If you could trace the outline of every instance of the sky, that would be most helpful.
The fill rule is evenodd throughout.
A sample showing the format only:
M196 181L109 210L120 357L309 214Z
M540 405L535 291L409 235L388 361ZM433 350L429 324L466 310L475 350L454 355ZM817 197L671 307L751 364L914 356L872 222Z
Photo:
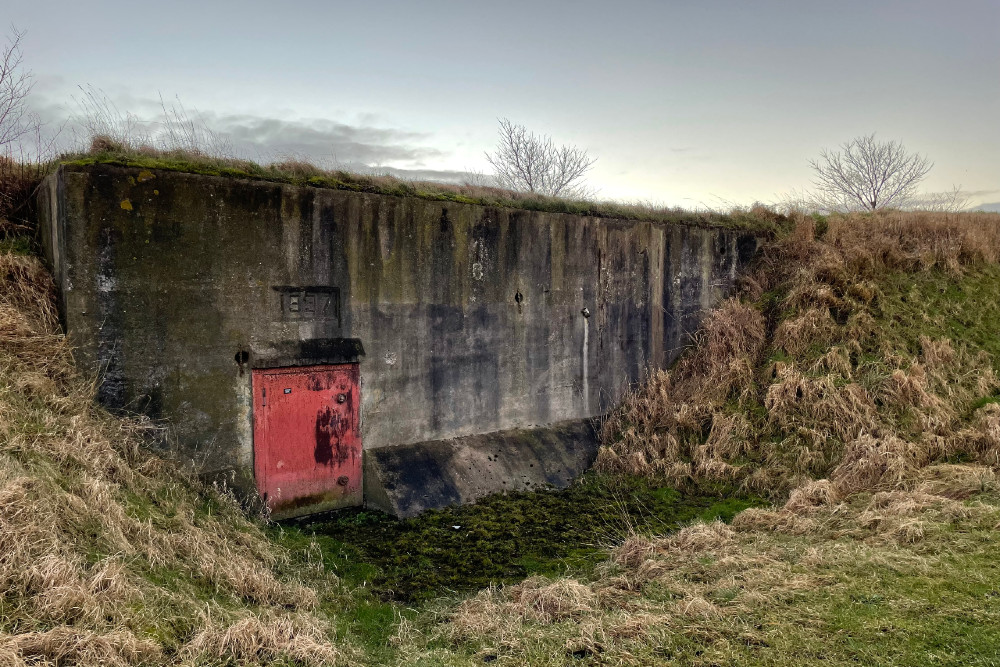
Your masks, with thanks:
M152 122L162 111L161 99L223 136L240 155L264 161L293 155L323 164L398 169L414 176L456 180L468 172L490 173L484 153L497 143L497 120L503 116L562 143L581 147L597 160L586 181L603 198L697 208L774 202L811 186L810 160L862 134L897 141L935 163L921 188L934 193L961 186L973 205L1000 201L1000 0L902 1L736 0L559 2L383 0L379 2L174 0L161 3L0 0L0 18L23 32L23 60L36 79L30 103L51 128L64 127L60 142L79 136L72 128L85 114L86 91L105 97L118 110Z

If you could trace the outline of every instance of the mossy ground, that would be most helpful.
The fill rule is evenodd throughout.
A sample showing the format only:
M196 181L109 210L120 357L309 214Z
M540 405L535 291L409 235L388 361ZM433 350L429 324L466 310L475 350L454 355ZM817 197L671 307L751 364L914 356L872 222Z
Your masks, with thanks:
M293 545L313 540L323 549L325 564L351 583L367 585L379 598L409 603L515 581L534 574L587 576L595 565L606 558L607 549L631 534L659 534L673 531L693 520L729 520L743 508L763 504L761 499L720 492L714 495L689 495L636 478L612 478L590 475L566 489L490 496L472 505L430 511L411 519L399 520L376 511L347 510L275 528L276 539Z

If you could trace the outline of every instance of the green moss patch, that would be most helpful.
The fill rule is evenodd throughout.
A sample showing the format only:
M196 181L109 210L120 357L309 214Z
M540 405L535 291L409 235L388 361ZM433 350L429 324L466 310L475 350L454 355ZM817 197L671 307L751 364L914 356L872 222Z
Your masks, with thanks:
M607 549L631 533L658 534L672 531L697 518L728 520L745 507L762 504L757 498L684 495L673 489L657 487L638 479L609 479L590 475L567 489L491 496L472 505L429 511L414 519L398 520L377 511L349 510L285 526L281 539L299 544L314 538L323 550L324 565L353 584L370 586L381 598L406 601L421 600L498 583L517 581L531 574L555 575L570 571L586 577L595 564L606 558Z

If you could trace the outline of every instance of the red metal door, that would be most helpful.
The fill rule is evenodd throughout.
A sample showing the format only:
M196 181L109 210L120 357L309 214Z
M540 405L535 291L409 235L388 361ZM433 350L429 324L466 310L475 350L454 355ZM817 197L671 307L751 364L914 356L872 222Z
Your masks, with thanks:
M347 364L292 368L263 369L253 370L255 475L258 489L275 518L284 518L348 506L360 505L362 501L362 455L359 428L359 364Z

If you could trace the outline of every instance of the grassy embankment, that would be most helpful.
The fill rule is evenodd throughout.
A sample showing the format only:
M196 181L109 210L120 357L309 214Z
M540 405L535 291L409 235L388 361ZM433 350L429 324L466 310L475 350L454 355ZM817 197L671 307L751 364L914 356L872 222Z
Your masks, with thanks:
M0 267L0 569L5 593L0 611L0 657L8 664L567 664L839 664L996 664L1000 633L1000 568L994 558L1000 503L995 474L1000 458L1000 418L996 374L1000 357L1000 226L995 215L887 215L802 223L793 235L770 245L739 297L711 317L699 344L670 373L658 373L606 423L599 467L610 476L560 494L493 501L400 524L360 513L341 517L314 538L305 527L263 528L227 500L139 449L146 423L111 417L92 404L92 384L76 374L52 312L50 280L19 237L5 241ZM773 498L776 508L743 510L728 524L698 522L671 535L655 536L699 515L731 517L743 500L713 505L705 496L732 487ZM449 589L544 573L469 595Z
M699 343L672 371L657 373L606 424L598 468L608 472L626 472L690 489L726 483L773 497L776 507L741 511L730 524L698 523L669 536L634 535L616 547L593 578L532 578L515 587L487 590L460 604L447 622L433 627L407 626L400 632L413 664L473 664L473 657L501 664L563 664L573 655L583 664L760 664L995 665L1000 659L1000 565L996 558L1000 517L1000 411L997 374L1000 357L1000 222L995 215L890 214L802 222L790 237L770 245L740 295L711 316Z

